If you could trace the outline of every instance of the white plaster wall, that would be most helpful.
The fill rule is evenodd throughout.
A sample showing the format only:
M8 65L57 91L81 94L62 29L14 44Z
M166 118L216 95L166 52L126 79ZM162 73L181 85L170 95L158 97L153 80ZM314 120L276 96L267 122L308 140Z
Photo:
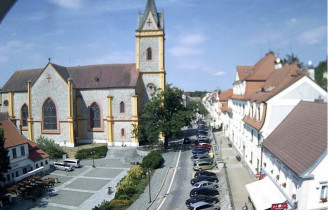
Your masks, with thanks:
M160 56L159 49L159 38L157 37L142 37L140 40L140 71L158 71L159 69L159 54ZM152 60L146 60L146 54L147 50L150 46L152 50Z
M9 106L5 107L7 106L4 106L4 101L7 100L8 100L9 103L9 97L8 93L2 93L2 100L1 104L2 104L0 107L1 112L9 112Z

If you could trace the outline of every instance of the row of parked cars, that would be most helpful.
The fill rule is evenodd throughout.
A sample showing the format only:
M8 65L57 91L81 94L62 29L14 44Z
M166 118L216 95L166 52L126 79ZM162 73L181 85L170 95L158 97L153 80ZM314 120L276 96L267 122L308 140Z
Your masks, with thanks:
M219 210L220 208L218 205L219 200L218 197L219 193L218 188L218 179L215 173L206 170L212 169L215 165L214 156L212 149L211 141L209 137L208 139L207 132L208 128L205 121L198 121L197 134L197 138L195 141L195 149L192 150L192 155L191 159L194 164L193 168L196 172L194 176L190 182L193 187L189 194L190 198L185 203L188 208L193 210L204 209Z

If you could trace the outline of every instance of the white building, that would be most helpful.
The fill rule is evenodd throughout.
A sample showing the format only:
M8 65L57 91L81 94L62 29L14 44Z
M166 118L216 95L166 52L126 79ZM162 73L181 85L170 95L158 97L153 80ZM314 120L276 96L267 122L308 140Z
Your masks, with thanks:
M263 209L270 208L272 203L282 203L286 201L288 204L288 209L328 209L327 199L328 189L328 177L327 168L328 164L327 149L327 103L309 102L301 101L265 140L263 143L263 172L267 175L266 180L262 180L246 185L253 203L257 209Z
M40 168L45 173L50 168L49 155L40 149L37 144L25 138L11 121L7 119L7 120L0 120L0 126L4 131L4 146L8 151L8 155L10 158L10 165L11 169L7 173L3 174L6 181L0 184L7 185L13 183L20 177L23 175Z

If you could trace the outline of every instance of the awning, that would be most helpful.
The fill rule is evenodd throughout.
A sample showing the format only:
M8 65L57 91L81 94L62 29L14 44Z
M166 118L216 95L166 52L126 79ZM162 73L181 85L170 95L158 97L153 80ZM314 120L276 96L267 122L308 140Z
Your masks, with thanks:
M287 200L286 199L276 186L270 179L269 177L266 177L261 180L251 183L246 185L246 188L253 203L256 210L264 210L270 208L271 208L272 204L281 203L285 202Z
M36 174L41 172L44 171L44 167L39 167L41 168L38 168L34 170L22 175L18 177L14 178L15 182L18 182L26 178L36 175Z

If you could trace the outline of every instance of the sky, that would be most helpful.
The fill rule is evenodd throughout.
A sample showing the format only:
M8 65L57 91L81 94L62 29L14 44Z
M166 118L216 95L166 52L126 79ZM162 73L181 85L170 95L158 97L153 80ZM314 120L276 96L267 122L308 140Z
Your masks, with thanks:
M263 57L271 50L275 52L277 56L283 58L292 53L298 56L301 61L306 65L310 59L315 67L327 57L327 0L277 0L273 1L253 0L156 0L157 11L164 11L165 17L165 67L167 74L167 82L186 91L204 90L209 91L217 89L225 90L232 87L234 81L237 65L253 65ZM2 87L15 71L20 70L46 67L49 56L52 63L64 66L69 66L116 63L135 63L135 34L138 12L143 13L148 0L20 0L14 5L0 24L0 87Z

